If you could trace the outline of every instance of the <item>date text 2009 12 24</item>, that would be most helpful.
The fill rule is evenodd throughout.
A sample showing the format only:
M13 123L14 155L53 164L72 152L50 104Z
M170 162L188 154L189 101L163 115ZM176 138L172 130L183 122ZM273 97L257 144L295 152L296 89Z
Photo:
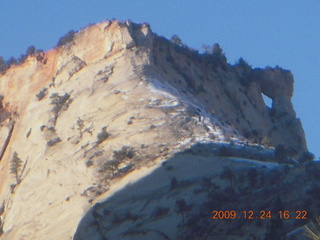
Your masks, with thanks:
M269 211L264 211L264 210L257 212L251 210L247 211L238 212L234 210L227 211L221 211L216 210L212 211L213 215L212 214L212 219L269 219L277 217L277 218L282 219L301 219L303 220L308 219L307 215L308 215L307 211L303 210L291 211L287 211L289 210L275 212Z

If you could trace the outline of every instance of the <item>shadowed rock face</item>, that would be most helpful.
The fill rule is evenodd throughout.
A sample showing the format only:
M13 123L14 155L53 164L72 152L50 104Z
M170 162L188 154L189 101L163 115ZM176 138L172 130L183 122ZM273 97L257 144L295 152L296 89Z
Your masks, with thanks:
M290 72L279 68L253 69L247 65L230 65L224 56L220 54L201 54L185 46L180 46L153 33L148 24L136 24L129 21L106 21L88 27L75 34L73 42L42 54L43 60L36 56L29 56L23 64L10 67L5 74L0 76L0 94L3 98L0 108L0 144L5 146L1 151L0 172L0 201L4 210L1 214L0 228L4 239L70 239L74 234L81 219L95 202L106 198L155 169L162 162L198 143L260 143L267 137L270 146L283 145L297 149L297 155L307 150L303 129L295 114L291 101L293 90L293 78ZM17 177L10 173L11 161L15 152L22 162ZM198 154L211 155L210 149L192 154L191 164L197 162ZM274 101L271 109L266 106L262 97L262 92ZM223 160L217 158L211 159L223 169ZM179 167L184 170L183 164Z
M171 157L147 176L142 176L139 181L133 182L109 197L101 200L93 206L81 220L73 238L75 240L84 240L119 239L124 240L153 239L157 240L168 239L188 239L192 240L213 239L240 240L251 239L264 239L271 220L259 214L270 211L273 219L279 218L279 201L288 209L295 209L299 212L306 215L303 219L296 218L295 211L291 213L291 219L281 220L283 233L289 233L307 223L313 214L318 214L317 193L310 192L320 186L314 185L313 181L319 181L320 164L316 162L310 163L300 168L290 169L286 167L267 164L263 167L259 167L260 162L251 163L225 159L220 162L212 151L212 145L200 144ZM223 182L217 173L222 172L227 164L232 165L233 185L231 190L227 179ZM235 211L237 215L236 219L217 218L213 220L214 211ZM293 240L304 239L302 229L289 238ZM244 219L250 211L254 213L253 217ZM240 184L239 178L243 178Z
M273 100L272 110L275 111L278 117L282 115L289 115L287 116L295 119L296 115L291 102L291 98L293 95L293 77L290 71L285 70L278 68L273 69L269 68L264 70L258 69L253 73L261 87L261 92Z
M307 150L304 132L301 124L300 120L296 118L296 114L292 105L291 98L293 95L293 84L294 82L293 77L290 71L277 68L273 69L267 68L263 70L259 69L253 70L253 75L259 84L261 88L261 92L272 99L272 107L270 110L270 114L275 121L275 126L278 128L279 134L272 133L278 136L275 138L279 139L276 145L281 144L293 147L301 151L305 151ZM282 139L278 135L283 135Z
M281 144L295 149L300 153L307 150L304 132L300 120L296 116L291 100L293 93L293 77L290 71L278 68L253 69L247 65L239 65L231 66L222 58L218 59L211 55L205 54L200 55L196 52L186 48L180 48L166 40L155 36L153 48L153 67L164 75L171 74L172 77L167 79L168 82L177 88L182 89L200 102L210 114L217 117L220 121L229 126L248 139L252 142L259 143L264 139L268 139L271 145L275 147ZM271 109L265 105L262 95L262 93L272 99L273 103ZM165 68L166 74L163 74Z
M272 99L276 99L276 98L281 96L285 97L289 99L293 96L293 77L290 71L284 70L280 68L274 68L276 69L269 68L267 68L263 70L261 69L256 69L254 73L255 76L260 84L262 93L263 93Z

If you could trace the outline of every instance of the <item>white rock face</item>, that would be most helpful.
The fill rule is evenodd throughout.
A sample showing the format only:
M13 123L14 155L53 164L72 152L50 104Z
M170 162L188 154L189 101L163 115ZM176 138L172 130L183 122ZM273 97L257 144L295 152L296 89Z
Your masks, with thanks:
M0 79L0 92L3 96L1 114L0 141L4 147L0 165L0 203L3 202L4 211L1 215L2 239L72 239L80 221L95 202L106 199L116 192L159 167L162 162L174 154L185 149L198 142L220 142L234 140L241 141L245 139L242 132L257 129L257 136L249 136L256 139L268 136L274 145L284 142L287 138L294 142L289 128L283 127L281 131L271 130L278 120L273 123L263 102L259 83L252 83L247 89L238 83L238 77L242 70L224 70L220 67L211 71L204 62L198 62L189 55L175 50L176 46L154 35L148 25L139 25L129 22L107 21L86 28L77 33L73 42L45 53L45 63L37 61L35 56L29 56L24 64L10 68ZM17 173L21 181L18 185L15 174L10 174L11 161L15 151L23 162ZM295 116L288 119L298 126L301 149L306 150L303 130ZM291 115L295 114L292 108L287 111ZM120 178L132 171L126 178Z

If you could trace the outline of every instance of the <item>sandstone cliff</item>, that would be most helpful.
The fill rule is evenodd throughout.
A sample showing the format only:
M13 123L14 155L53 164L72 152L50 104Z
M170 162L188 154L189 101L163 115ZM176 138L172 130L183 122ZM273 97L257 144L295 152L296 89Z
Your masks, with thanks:
M293 77L290 72L279 68L253 69L249 66L228 64L223 57L207 54L201 54L184 46L180 46L154 34L146 23L139 25L130 22L106 21L80 30L72 43L45 52L44 57L30 56L22 65L11 67L0 79L0 92L2 96L0 139L2 143L0 169L0 199L2 203L1 224L3 239L72 239L81 220L94 203L104 201L127 185L134 183L161 167L161 163L197 144L220 143L259 144L266 138L269 146L285 145L289 149L296 149L294 157L307 150L304 134L300 121L296 117L291 101L293 90ZM238 164L219 159L214 165L210 162L215 154L213 150L208 151L213 155L199 157L200 172L192 174L182 167L187 163L197 169L190 157L186 157L186 163L179 159L174 167L182 169L181 176L194 176L209 177L213 173L217 176L226 162L239 170L260 164L251 162ZM153 180L157 187L163 189L172 182L172 176L162 172L163 181L159 182L159 175ZM9 173L15 151L22 162L16 173ZM271 110L264 104L262 93L274 100ZM89 233L96 230L89 229L86 233L76 234L75 239L89 239ZM174 228L165 234L172 236L176 234ZM90 239L102 239L102 237L93 234ZM147 192L141 191L137 199ZM118 236L117 229L111 236ZM137 190L132 191L133 199ZM114 237L110 239L126 239Z

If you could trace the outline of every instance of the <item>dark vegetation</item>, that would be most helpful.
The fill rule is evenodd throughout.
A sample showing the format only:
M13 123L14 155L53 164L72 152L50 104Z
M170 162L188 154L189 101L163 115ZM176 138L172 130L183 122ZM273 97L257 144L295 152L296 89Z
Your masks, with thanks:
M185 46L185 44L183 44L181 39L177 36L179 35L174 34L171 39L171 41L179 46Z
M176 35L173 35L170 41L162 37L157 37L155 40L155 45L159 46L159 52L165 52L164 57L165 59L178 74L184 79L188 89L191 93L198 94L205 93L206 89L202 82L207 78L205 76L192 72L191 66L191 62L198 62L202 64L200 65L205 65L207 69L210 69L216 72L220 69L227 71L231 69L231 65L229 65L221 47L216 43L211 46L203 45L203 53L199 53L199 51L191 48L184 44L180 38ZM181 55L186 59L186 65L184 66L177 62L175 55ZM155 63L159 59L154 58Z
M28 162L28 160L27 158L23 165L23 162L18 155L16 151L13 154L13 156L10 163L10 173L13 174L16 180L16 183L11 185L11 193L14 193L14 190L16 186L20 184L22 180L22 176L24 173L26 166Z
M13 57L6 61L0 55L0 74L4 74L8 68L9 69L11 66L15 65L19 65L25 62L25 61L28 57L29 56L33 56L37 53L39 52L43 52L43 51L39 49L37 50L33 45L28 47L25 54L21 54L19 58L17 59L16 59Z
M113 159L104 162L101 169L100 168L100 172L111 172L113 178L114 177L117 175L120 175L124 173L129 170L134 165L130 164L129 163L128 167L121 172L119 172L119 166L124 160L131 159L135 156L135 153L133 148L128 146L124 146L119 150L117 150L113 152Z
M134 165L133 161L127 162L127 160L134 160L135 155L135 151L133 147L127 146L123 146L121 149L113 151L113 155L111 159L103 150L97 150L89 156L86 162L86 167L96 166L100 176L101 180L104 184L108 185L108 181L113 178L122 176L131 171ZM108 138L110 134L109 134L104 127L99 134L101 143ZM99 148L99 145L96 143L93 149ZM126 162L125 166L119 167L121 163Z
M21 182L21 178L20 173L23 161L20 159L16 151L15 153L14 151L13 156L11 160L10 169L10 173L14 175L16 179L16 183L19 184Z
M7 69L8 68L6 63L4 59L2 58L4 57L0 57L0 73L5 73L5 72Z
M47 88L43 88L37 95L36 93L36 96L38 100L39 101L40 101L47 95L48 89Z
M220 179L224 180L228 180L230 189L234 190L235 186L235 181L236 179L234 174L230 167L224 167L224 168L220 176Z
M58 48L59 47L63 46L69 43L72 43L74 41L75 33L77 33L73 30L70 30L70 31L60 38L57 44Z
M17 58L12 57L7 60L7 61L2 57L0 55L0 75L5 73L7 69L14 65L19 65L25 62L26 59L30 56L35 56L36 54L37 61L41 62L45 64L46 62L43 55L43 50L39 49L36 49L36 47L32 45L27 48L25 54L21 54L19 58L15 59ZM74 38L76 33L74 30L71 30L63 36L58 40L57 47L60 47L66 45L66 44L74 42Z
M120 161L116 159L114 159L104 162L103 167L103 168L99 170L103 172L104 172L108 171L106 172L111 172L112 176L114 176L114 174L118 171L119 167Z
M55 145L60 142L61 142L61 139L59 137L55 137L57 138L51 139L48 141L47 140L47 144L50 148L51 147Z
M66 92L63 96L62 94L60 97L58 93L54 93L49 97L52 99L50 104L54 105L54 106L51 111L53 112L54 116L53 118L54 124L56 123L57 119L61 113L63 111L67 110L70 104L72 103L73 99L71 99L69 94L67 93Z
M203 56L205 60L206 61L212 65L212 69L215 70L219 67L226 71L228 70L228 65L227 59L222 49L218 43L215 43L213 46L203 45L204 52Z
M84 121L80 118L78 117L76 124L77 126L77 130L79 133L79 137L82 138L84 131L84 126L85 128Z
M176 201L175 208L176 213L180 214L182 216L183 224L184 226L185 224L185 216L186 212L190 211L192 208L191 206L187 205L186 200L182 198L183 199L179 199Z
M113 158L119 161L121 161L125 159L132 159L134 157L135 153L133 148L128 146L123 146L120 150L116 151L114 151Z
M104 127L100 130L102 131L98 134L97 139L96 145L99 145L100 144L107 139L110 135L107 131L107 129L106 131L107 127Z

